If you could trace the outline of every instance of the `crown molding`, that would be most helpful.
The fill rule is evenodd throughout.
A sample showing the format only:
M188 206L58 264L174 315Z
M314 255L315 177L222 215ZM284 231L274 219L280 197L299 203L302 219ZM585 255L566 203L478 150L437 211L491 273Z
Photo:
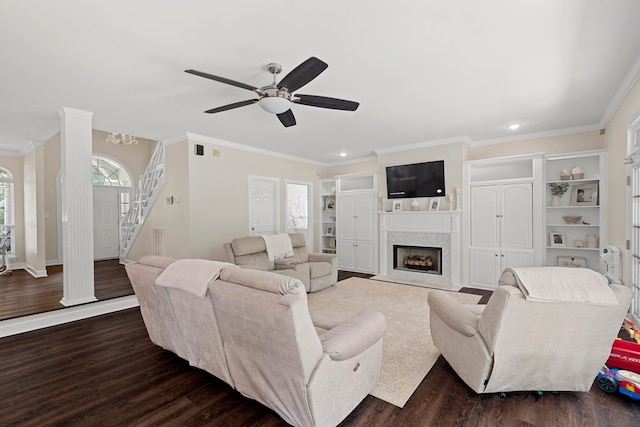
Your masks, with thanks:
M186 140L195 142L204 143L241 150L242 151L255 153L292 161L304 163L316 166L320 166L325 167L324 163L285 154L273 151L262 149L211 137L188 132L186 132L184 137L181 137L178 141Z
M619 108L640 77L640 57L639 55L634 64L627 74L625 78L614 95L600 122L599 126L601 129L605 128L613 116Z
M460 143L469 144L470 140L468 136L462 135L463 136L458 136L447 138L422 142L418 143L404 145L386 148L381 148L373 150L376 155L385 154L403 151L413 150L422 148L426 148L434 146L456 143Z
M475 141L469 141L468 146L473 147L484 146L522 141L536 139L546 138L571 134L595 131L602 129L600 124L591 124L593 125L580 126L571 128L567 128L536 132L505 137L490 139Z

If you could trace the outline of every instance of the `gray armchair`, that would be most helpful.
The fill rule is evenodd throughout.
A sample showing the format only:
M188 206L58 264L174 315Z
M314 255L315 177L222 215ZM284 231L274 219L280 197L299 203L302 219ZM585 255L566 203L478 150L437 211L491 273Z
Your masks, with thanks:
M600 368L606 361L632 298L632 290L620 285L609 285L604 277L592 270L554 267L506 269L500 277L499 284L486 305L464 305L457 302L443 291L430 292L428 301L430 308L431 333L435 345L462 380L477 393L520 391L589 391Z

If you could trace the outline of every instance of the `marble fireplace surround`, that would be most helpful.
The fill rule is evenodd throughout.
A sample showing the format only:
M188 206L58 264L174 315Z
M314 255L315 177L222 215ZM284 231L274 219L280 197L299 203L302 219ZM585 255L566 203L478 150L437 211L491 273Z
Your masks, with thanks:
M379 274L378 279L408 283L414 285L447 289L460 289L461 246L460 225L461 211L411 211L409 212L381 212L379 220L379 240L380 244L379 257ZM393 244L398 245L433 247L442 247L442 275L427 274L417 271L395 270L393 264Z

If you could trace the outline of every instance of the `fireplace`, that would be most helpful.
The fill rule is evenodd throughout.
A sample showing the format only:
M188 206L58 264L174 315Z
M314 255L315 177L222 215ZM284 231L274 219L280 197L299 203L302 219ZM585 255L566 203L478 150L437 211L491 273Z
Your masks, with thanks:
M405 245L399 245L393 244L393 266L394 270L400 270L425 273L430 274L442 275L442 247L432 247Z
M461 248L460 225L462 213L455 211L416 211L414 212L386 212L380 213L380 246L379 277L386 278L392 282L405 283L418 286L433 287L445 289L459 289L461 285ZM402 268L397 268L398 260L394 246L413 246L421 248L435 248L441 254L410 254L425 258L417 260L426 262L426 256L431 256L431 270L424 271L419 268L404 268L404 258L401 258ZM433 270L434 264L437 270Z

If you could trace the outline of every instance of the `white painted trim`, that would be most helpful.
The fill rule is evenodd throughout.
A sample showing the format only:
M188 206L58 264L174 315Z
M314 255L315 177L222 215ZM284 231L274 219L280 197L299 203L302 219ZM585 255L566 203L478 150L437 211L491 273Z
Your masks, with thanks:
M29 264L25 264L24 269L34 277L36 278L47 277L48 275L46 269L44 270L37 270L30 265Z
M99 302L37 314L11 319L0 321L0 338L71 322L118 311L140 306L135 295L132 295Z
M517 135L492 139L473 141L471 141L467 144L472 147L491 145L515 142L536 139L546 138L571 134L581 133L595 131L603 128L598 124L592 124L578 127L551 130Z
M259 154L267 155L273 157L309 164L316 166L324 166L324 164L319 162L310 160L281 153L267 150L231 142L215 138L188 132L186 133L187 141L211 144Z
M471 144L471 141L468 136L463 135L449 138L434 140L427 141L399 146L394 147L374 149L374 153L378 155L403 151L413 150L417 149L430 147L435 146L456 143L460 143Z
M640 77L640 54L634 64L627 74L614 95L601 120L600 124L600 128L605 128L631 90Z

